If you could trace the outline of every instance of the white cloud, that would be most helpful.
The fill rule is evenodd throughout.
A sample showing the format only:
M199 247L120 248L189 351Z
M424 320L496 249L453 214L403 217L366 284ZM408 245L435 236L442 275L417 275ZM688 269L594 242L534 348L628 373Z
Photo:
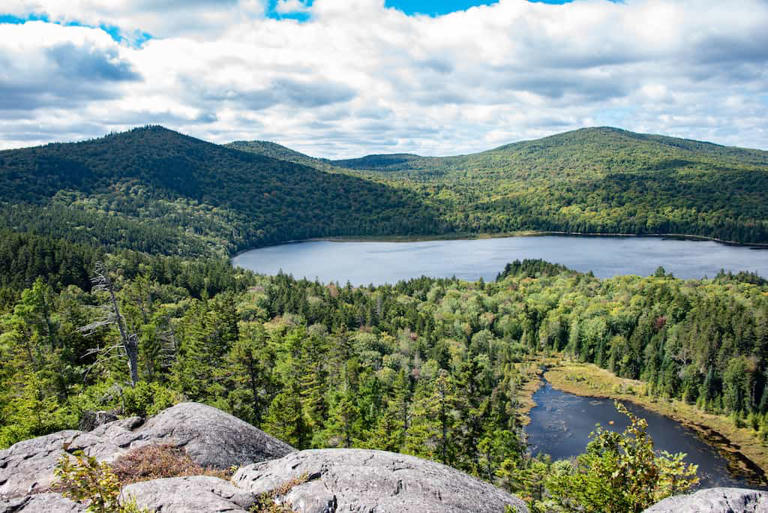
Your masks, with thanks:
M149 32L155 37L139 47L115 43L102 30L40 22L0 27L0 90L52 84L40 102L28 97L24 113L0 110L0 145L5 147L90 136L146 123L159 123L209 140L270 139L321 156L352 156L368 152L401 151L448 154L479 150L519 139L536 137L593 124L617 125L629 129L713 140L724 143L768 148L768 30L768 4L761 0L726 3L714 0L629 0L619 4L601 0L580 0L559 6L511 0L439 17L409 16L384 6L384 0L316 0L311 8L296 0L283 0L276 6L284 13L308 10L309 21L266 19L262 1L222 0L166 1L90 0L22 0L17 15L43 11L53 20L119 27L123 31ZM75 87L79 75L89 87L75 88L70 103L59 83Z
M284 15L288 14L301 13L307 13L309 10L309 6L300 0L278 0L275 6L274 10L278 13Z

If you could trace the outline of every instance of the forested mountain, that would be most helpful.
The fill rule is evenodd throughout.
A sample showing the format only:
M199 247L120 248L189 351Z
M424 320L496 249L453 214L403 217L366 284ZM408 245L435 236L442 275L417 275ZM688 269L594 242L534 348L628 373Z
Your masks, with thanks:
M265 141L236 141L225 145L225 146L236 150L253 153L280 160L287 161L320 169L327 170L335 170L334 166L328 160L312 157L273 142Z
M0 219L6 228L42 234L107 248L127 248L154 253L193 255L229 252L265 244L320 236L434 233L447 229L413 193L361 178L323 172L310 167L214 145L159 127L147 127L88 141L0 152Z
M396 235L499 232L526 230L613 233L678 233L745 242L768 242L768 153L611 129L585 129L539 140L512 144L479 154L441 158L426 158L408 154L382 155L333 162L310 157L270 142L236 142L224 148L158 127L147 127L88 141L0 152L0 226L15 231L26 231L110 249L127 248L153 253L185 255L223 254L261 245L321 236Z
M613 128L587 128L540 139L511 144L481 153L451 157L422 157L408 154L372 155L356 159L330 161L334 165L357 175L416 192L423 201L439 212L443 221L459 232L507 232L523 230L556 231L587 233L680 234L697 235L739 242L768 242L768 152L721 146L709 143L654 135L639 134Z

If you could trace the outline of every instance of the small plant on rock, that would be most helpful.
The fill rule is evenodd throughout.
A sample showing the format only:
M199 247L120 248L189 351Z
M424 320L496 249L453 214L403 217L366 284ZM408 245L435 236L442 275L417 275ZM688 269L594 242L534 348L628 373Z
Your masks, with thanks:
M304 474L287 482L267 493L262 494L258 497L257 501L250 509L250 513L294 513L293 509L286 505L279 503L277 499L286 495L296 486L306 483L309 479L307 475Z
M64 496L77 502L86 503L88 511L92 513L148 513L147 511L139 508L132 499L120 501L120 492L121 488L119 480L108 464L101 462L90 456L85 455L81 452L77 452L73 456L63 455L58 461L55 473L59 480L58 488Z

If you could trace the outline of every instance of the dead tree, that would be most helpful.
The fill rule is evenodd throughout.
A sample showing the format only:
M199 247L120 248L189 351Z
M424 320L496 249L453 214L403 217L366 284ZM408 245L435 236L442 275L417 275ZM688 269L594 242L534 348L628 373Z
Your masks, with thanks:
M135 387L139 380L138 369L138 357L139 353L138 342L138 335L127 330L125 320L121 314L115 291L115 287L108 270L103 262L97 262L92 280L93 286L93 291L106 291L109 296L109 302L104 306L106 311L104 318L81 328L80 331L89 334L104 326L113 324L117 325L121 341L115 346L104 348L96 348L87 354L106 354L108 358L115 355L108 355L113 351L122 349L127 359L131 383L131 387Z

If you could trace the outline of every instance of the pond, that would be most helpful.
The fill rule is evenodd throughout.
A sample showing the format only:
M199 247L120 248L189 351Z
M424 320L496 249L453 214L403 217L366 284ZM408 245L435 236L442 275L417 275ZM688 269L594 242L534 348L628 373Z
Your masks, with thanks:
M525 429L531 454L546 453L556 459L570 458L584 452L591 433L597 423L606 428L620 432L628 425L627 417L618 413L612 400L579 396L556 390L546 380L533 397L537 405L530 412L531 423ZM647 420L648 430L658 450L665 450L671 453L683 452L687 454L686 461L698 465L699 487L733 486L738 487L764 487L759 483L729 469L728 461L712 446L700 439L696 432L667 417L663 416L631 403L624 403L630 412Z
M714 277L720 269L755 272L768 278L768 251L739 246L731 246L709 241L678 240L650 237L594 237L536 236L483 239L404 242L351 242L311 241L287 244L248 251L233 258L233 265L249 269L259 273L274 275L281 270L296 277L359 285L392 283L421 276L440 277L456 277L472 281L479 279L493 280L506 264L517 259L538 258L584 272L591 271L600 278L627 274L650 275L660 266L680 278Z

